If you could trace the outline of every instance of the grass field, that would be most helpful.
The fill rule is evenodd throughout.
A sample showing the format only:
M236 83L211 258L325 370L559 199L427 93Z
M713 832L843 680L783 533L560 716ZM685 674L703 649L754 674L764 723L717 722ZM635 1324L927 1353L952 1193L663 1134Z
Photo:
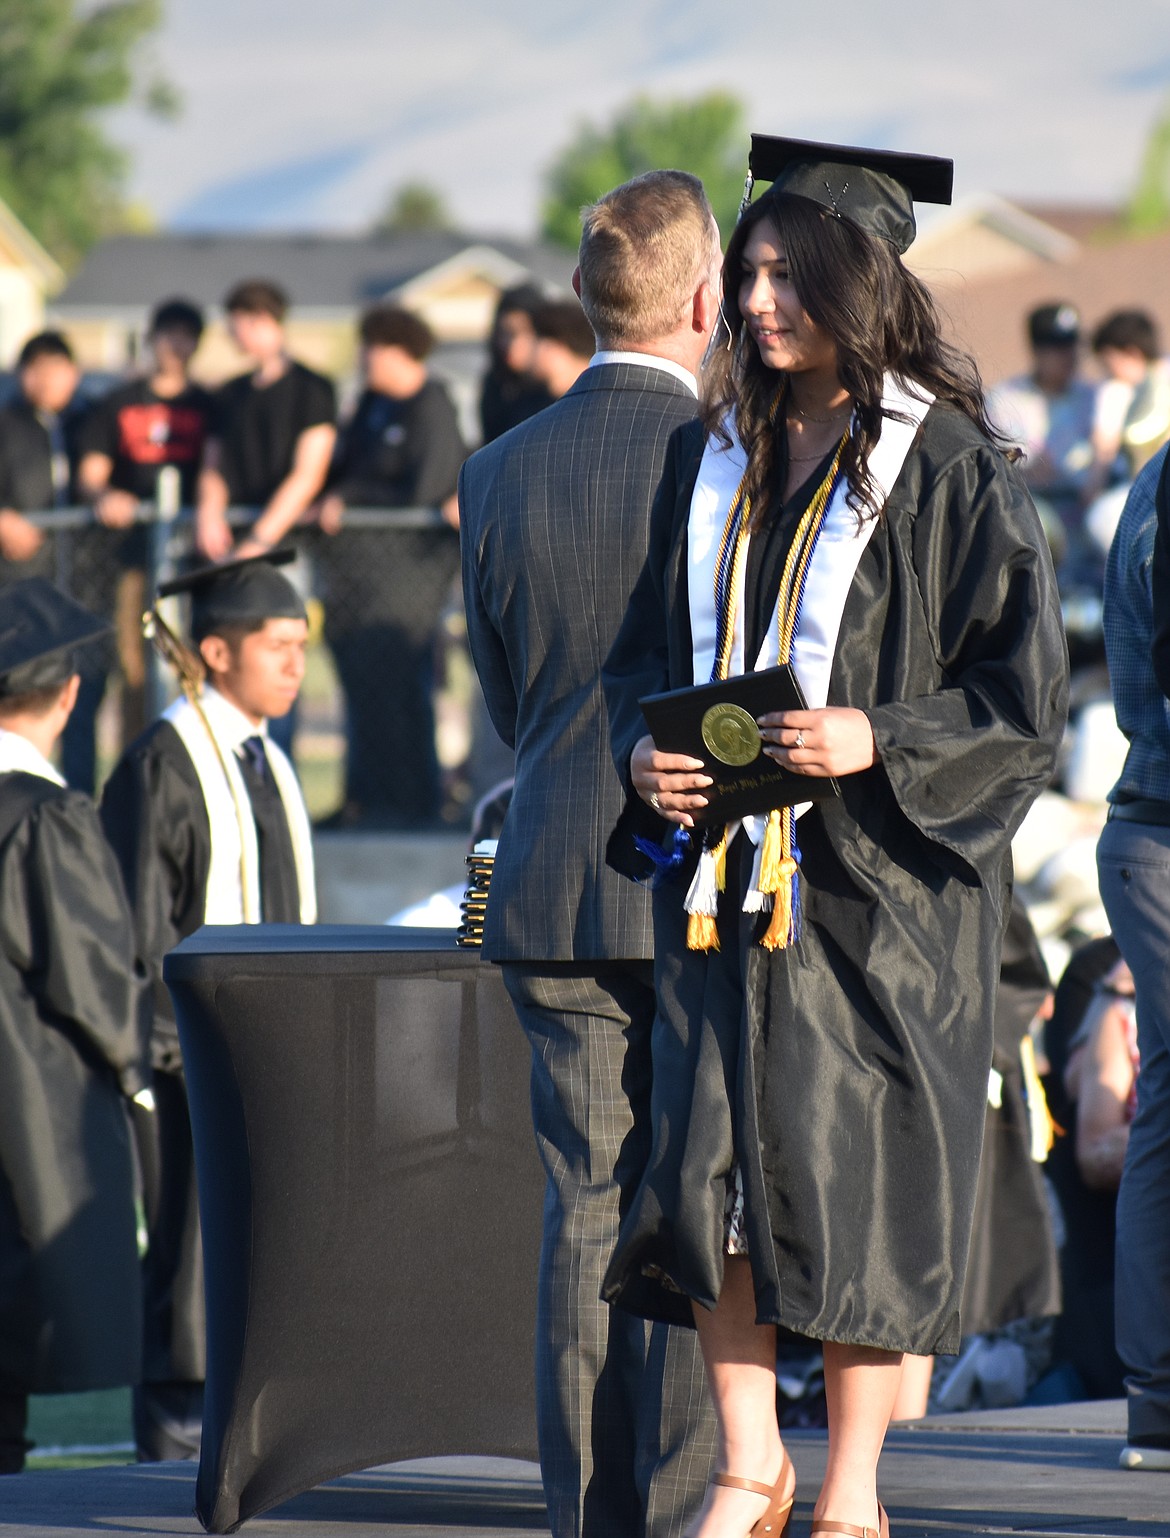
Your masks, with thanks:
M105 1464L119 1464L133 1461L131 1414L131 1394L128 1387L82 1394L34 1396L30 1403L28 1436L37 1445L28 1461L28 1469L90 1467Z

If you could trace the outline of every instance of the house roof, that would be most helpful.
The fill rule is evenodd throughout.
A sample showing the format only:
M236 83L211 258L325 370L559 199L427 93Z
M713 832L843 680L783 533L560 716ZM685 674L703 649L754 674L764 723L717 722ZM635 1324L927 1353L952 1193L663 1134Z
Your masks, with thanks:
M463 264L509 283L526 276L567 292L574 264L574 256L555 248L511 240L441 232L364 237L310 234L271 235L165 234L110 237L96 245L53 304L61 315L122 310L141 311L172 295L183 295L204 306L216 307L230 288L243 279L266 277L286 288L295 307L302 311L342 311L346 313L401 292L434 270Z
M1080 311L1086 336L1110 312L1123 308L1145 309L1159 326L1164 347L1170 347L1170 289L1165 276L1170 269L1170 230L1157 234L1080 247L1070 260L1036 266L1000 276L951 282L933 278L931 288L959 343L974 354L988 384L1024 370L1030 362L1025 332L1026 315L1034 308L1048 302L1072 302Z
M64 280L64 272L4 201L0 198L0 245L9 251L18 263L33 270L46 290L56 290Z
M925 210L919 221L919 235L911 248L909 260L916 265L928 265L935 251L953 242L958 233L974 225L981 225L993 231L1006 242L1017 247L1028 258L1045 262L1067 260L1075 254L1078 242L1065 231L1010 202L993 194L983 193L970 195L949 207Z

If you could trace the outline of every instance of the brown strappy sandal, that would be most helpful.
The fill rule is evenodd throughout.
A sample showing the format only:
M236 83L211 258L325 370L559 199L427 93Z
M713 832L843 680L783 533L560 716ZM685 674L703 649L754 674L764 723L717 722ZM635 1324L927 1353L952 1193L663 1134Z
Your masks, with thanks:
M879 1524L877 1528L860 1526L826 1520L820 1520L812 1522L810 1538L814 1538L817 1533L832 1533L845 1535L845 1538L889 1538L889 1525L887 1513L879 1501L878 1506Z
M776 1483L770 1486L763 1483L716 1471L712 1478L714 1484L768 1497L770 1503L766 1511L750 1530L749 1538L784 1538L790 1524L795 1497L795 1472L789 1456L785 1451L782 1467Z

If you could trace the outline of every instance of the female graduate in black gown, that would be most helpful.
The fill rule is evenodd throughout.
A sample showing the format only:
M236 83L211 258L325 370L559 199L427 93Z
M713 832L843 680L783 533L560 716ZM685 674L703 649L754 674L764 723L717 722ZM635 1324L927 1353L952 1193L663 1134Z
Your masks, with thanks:
M830 1453L812 1530L885 1534L875 1472L905 1353L955 1352L992 1050L996 978L1010 890L1010 839L1053 767L1066 709L1067 663L1051 564L1033 505L986 423L975 364L942 343L930 296L899 260L914 235L912 195L949 202L950 162L756 137L752 169L774 185L743 217L729 245L722 281L731 343L708 378L703 420L676 433L655 510L649 557L605 671L615 757L631 793L609 857L632 876L649 872L632 835L681 856L681 870L660 869L654 904L657 984L652 1157L625 1219L605 1287L608 1299L648 1316L697 1324L722 1431L722 1467L693 1533L705 1538L781 1531L789 1517L795 1481L775 1419L775 1326L824 1342ZM636 702L645 695L773 664L790 656L811 708L760 717L765 752L808 778L838 777L841 796L815 802L795 819L752 819L686 854L677 840L705 803L703 760L656 751Z

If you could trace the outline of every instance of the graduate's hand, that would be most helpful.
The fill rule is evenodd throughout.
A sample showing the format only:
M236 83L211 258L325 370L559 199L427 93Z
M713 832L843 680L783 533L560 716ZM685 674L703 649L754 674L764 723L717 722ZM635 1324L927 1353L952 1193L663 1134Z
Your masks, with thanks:
M702 761L685 755L661 753L657 750L650 734L638 740L631 756L631 778L638 795L664 819L691 829L695 824L690 813L707 805L702 789L712 784L712 778L704 773Z
M863 711L853 708L827 707L815 710L774 712L757 717L766 754L783 767L811 777L834 777L852 774L871 767L879 758L871 724Z

